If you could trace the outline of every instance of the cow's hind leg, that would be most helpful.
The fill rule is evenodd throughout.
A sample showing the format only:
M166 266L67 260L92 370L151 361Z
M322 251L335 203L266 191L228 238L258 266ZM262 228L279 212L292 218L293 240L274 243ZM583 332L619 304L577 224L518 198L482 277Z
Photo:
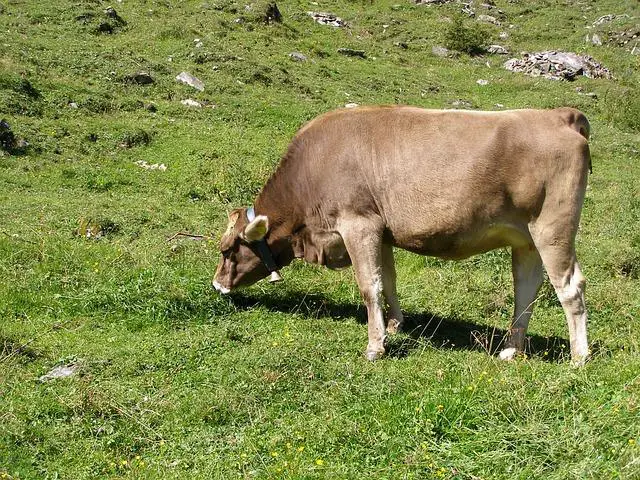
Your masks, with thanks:
M389 244L382 244L382 275L383 291L387 306L386 317L387 322L386 330L388 334L395 334L402 328L403 320L403 316L397 296L396 285L396 272L393 251L393 247Z
M368 360L374 360L382 356L385 351L384 345L385 337L383 286L382 247L382 228L373 222L362 219L356 219L348 222L343 221L339 228L340 233L343 238L347 251L352 262L360 292L367 309L368 321L368 343L365 355Z
M587 313L585 299L585 293L586 281L582 273L576 258L574 247L561 243L539 246L539 251L551 282L563 307L568 324L572 361L576 365L583 365L589 354L587 338Z
M533 245L527 245L512 249L512 270L514 286L515 302L514 315L505 348L500 352L499 357L504 360L510 360L519 352L523 352L526 333L536 297L543 280L543 269L541 257Z

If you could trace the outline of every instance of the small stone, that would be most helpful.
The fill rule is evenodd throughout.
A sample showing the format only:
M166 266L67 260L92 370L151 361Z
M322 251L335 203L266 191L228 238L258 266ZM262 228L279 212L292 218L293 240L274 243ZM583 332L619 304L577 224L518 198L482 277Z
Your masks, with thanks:
M168 169L167 168L163 163L159 164L158 163L150 164L143 160L139 160L135 162L134 163L134 164L146 170L156 170L165 171Z
M78 109L79 107L77 103L75 102L70 102L68 106L73 109Z
M461 12L462 10L462 13L470 17L475 17L475 12L473 9L472 3L464 3Z
M63 365L55 367L46 374L39 377L39 382L46 382L58 379L70 377L76 375L80 367L76 364L71 364L69 365Z
M451 54L450 50L444 47L440 46L433 46L431 50L433 55L437 56L442 58L449 57Z
M314 12L310 11L306 13L313 18L317 23L334 27L345 27L347 24L339 17L331 13L323 12Z
M465 100L456 100L450 103L455 108L465 108L465 109L474 107L472 106L474 105L470 102Z
M619 15L613 14L608 14L600 17L596 20L593 22L593 26L599 26L612 21L618 18L627 18L630 16L626 14Z
M192 99L186 99L181 101L181 104L189 107L193 107L198 108L202 107L202 104Z
M294 61L299 62L303 62L307 61L307 57L303 54L299 52L293 52L289 53L289 58Z
M509 36L509 34L507 32L503 31L504 32L500 32L499 37L500 39L504 39L503 40L508 38Z
M489 81L484 79L479 79L475 82L479 85L484 86L489 84Z
M153 77L149 73L142 71L125 76L124 78L125 82L130 83L134 83L140 85L148 85L154 83Z
M590 39L588 34L587 37L587 41L589 41L593 44L598 46L602 45L602 41L599 35L595 33L591 36L591 38Z
M344 105L344 107L349 109L358 107L360 105L356 103L348 103Z
M499 109L503 109L504 107L504 105L499 103L496 103L494 106Z
M509 53L509 51L504 47L500 45L490 45L487 49L488 53L505 55Z
M495 25L501 25L501 23L494 17L489 15L483 14L477 16L477 20L481 22L494 24Z
M194 76L187 72L182 72L176 76L176 80L180 82L188 85L202 92L205 88L205 84L200 80Z
M342 55L354 57L366 58L366 54L365 52L361 50L357 50L349 48L338 48L338 53L342 54Z

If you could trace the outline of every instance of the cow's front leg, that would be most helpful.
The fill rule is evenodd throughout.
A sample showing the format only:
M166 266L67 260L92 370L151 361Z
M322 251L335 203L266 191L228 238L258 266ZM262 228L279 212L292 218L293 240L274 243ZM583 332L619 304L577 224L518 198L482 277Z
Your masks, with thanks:
M534 302L543 280L543 268L541 258L536 248L532 245L512 249L512 268L515 298L514 315L505 348L500 352L499 357L504 360L511 360L519 352L524 351L524 344L529 321L532 315Z
M396 285L396 272L393 252L393 248L390 244L382 243L382 259L383 273L382 277L383 287L383 291L387 306L387 310L386 315L387 321L386 332L391 335L396 333L402 328L403 320L403 316L397 296Z
M359 219L348 222L344 222L340 231L352 262L360 292L367 310L368 318L368 344L365 354L366 358L372 361L381 357L384 353L385 330L384 315L382 252L382 227L375 222Z

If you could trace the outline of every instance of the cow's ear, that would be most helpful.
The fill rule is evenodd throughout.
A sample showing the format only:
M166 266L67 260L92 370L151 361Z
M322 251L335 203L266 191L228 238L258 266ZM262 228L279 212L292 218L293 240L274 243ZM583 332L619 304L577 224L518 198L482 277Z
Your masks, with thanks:
M269 228L269 224L267 216L263 215L259 215L246 226L242 234L244 239L249 242L253 242L258 241L263 239L267 233Z

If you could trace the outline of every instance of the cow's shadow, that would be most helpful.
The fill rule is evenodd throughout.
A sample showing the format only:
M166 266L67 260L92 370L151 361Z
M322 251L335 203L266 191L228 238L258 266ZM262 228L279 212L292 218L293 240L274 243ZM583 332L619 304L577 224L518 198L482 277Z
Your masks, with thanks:
M427 312L405 312L405 321L401 335L390 336L387 345L387 354L392 357L402 358L419 349L432 348L444 350L472 350L483 351L490 355L496 355L504 346L507 333L505 329L475 323L458 318L441 316ZM366 310L363 304L341 303L334 302L319 294L283 295L263 294L256 292L232 295L233 302L237 308L248 309L259 305L273 311L288 313L295 313L312 318L329 317L337 321L354 318L361 323L366 324ZM570 350L567 339L555 336L547 337L533 334L527 336L526 354L545 361L554 362L568 359Z

